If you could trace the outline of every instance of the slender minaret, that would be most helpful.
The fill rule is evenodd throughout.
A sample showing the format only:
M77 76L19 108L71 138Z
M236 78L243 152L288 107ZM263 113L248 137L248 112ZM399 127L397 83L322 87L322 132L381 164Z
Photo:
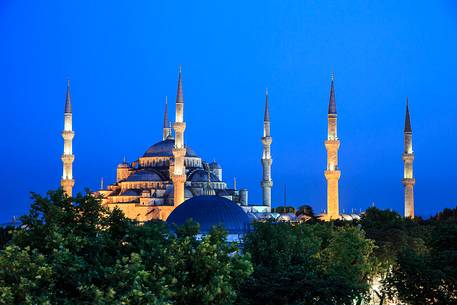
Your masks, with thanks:
M72 190L74 185L74 181L72 171L72 164L74 160L74 156L72 152L72 141L74 137L74 133L72 129L72 110L70 88L70 82L68 79L67 86L67 91L65 107L64 114L64 129L62 132L62 136L64 140L64 152L61 158L63 165L63 173L61 181L61 186L65 193L70 197L72 196Z
M187 124L183 121L184 111L184 101L182 89L182 69L180 65L179 69L179 73L177 93L176 102L176 117L175 122L173 126L175 133L175 146L173 150L174 160L174 165L172 178L174 189L174 205L176 206L180 204L184 201L184 190L186 179L186 171L185 167L184 160L186 153L186 149L184 145L184 132Z
M263 170L263 177L261 182L262 192L262 197L263 199L262 204L265 206L271 207L271 189L273 185L273 182L271 178L271 167L272 163L270 146L272 142L272 138L270 134L270 117L268 101L269 102L268 94L268 90L265 91L266 97L264 119L264 131L262 139L263 149L262 157L261 161Z
M340 144L340 142L337 136L337 116L334 87L334 75L332 72L331 79L331 84L329 105L328 112L328 137L324 144L327 151L327 168L325 171L325 177L327 181L327 211L326 220L339 219L339 197L338 182L341 174L338 165L338 151Z
M402 157L404 164L404 176L402 182L404 186L405 214L404 212L405 217L414 218L414 189L415 180L413 177L413 165L414 155L412 147L412 132L410 119L408 101L407 97L406 104L406 110L404 132L404 151Z
M171 134L171 128L168 121L168 97L166 97L165 110L164 114L163 131L163 140L166 140Z

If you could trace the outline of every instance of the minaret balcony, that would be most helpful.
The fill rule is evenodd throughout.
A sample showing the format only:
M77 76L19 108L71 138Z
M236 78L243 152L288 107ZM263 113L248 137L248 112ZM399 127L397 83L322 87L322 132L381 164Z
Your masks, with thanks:
M273 184L273 181L271 180L262 180L261 183L261 187L264 188L272 188Z
M267 137L262 137L262 144L265 145L271 145L272 143L272 137L270 136L265 136Z
M74 137L74 132L70 130L66 130L62 131L62 136L64 140L72 140Z
M415 178L406 178L402 179L402 184L405 186L412 186L414 185L416 181Z
M73 154L63 154L61 157L62 162L66 163L70 163L74 161L74 157L75 158Z
M341 172L338 170L326 170L324 173L326 179L328 180L335 179L339 179L341 175Z
M175 133L183 133L185 131L186 127L186 123L184 122L175 122L173 126Z
M414 159L414 154L412 153L403 153L402 155L402 159L405 161L413 161Z
M327 150L332 149L339 149L340 145L340 141L337 139L333 140L327 140L323 143L325 143L325 146Z

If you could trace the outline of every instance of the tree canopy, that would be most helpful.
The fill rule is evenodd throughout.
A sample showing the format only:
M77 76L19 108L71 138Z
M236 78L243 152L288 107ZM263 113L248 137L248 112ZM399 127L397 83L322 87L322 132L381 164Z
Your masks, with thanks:
M248 256L240 254L237 248L225 241L225 232L218 227L200 240L196 238L198 224L189 223L172 233L165 223L157 221L140 225L128 219L118 210L109 211L101 206L98 199L89 194L77 196L71 200L59 190L43 197L33 193L34 202L28 215L22 217L22 229L15 231L11 240L0 253L0 304L183 304L220 304L233 304L238 288L253 270Z
M373 249L373 243L364 237L364 232L358 228L350 226L342 227L336 227L330 224L304 224L294 225L286 223L256 223L254 232L248 235L245 242L245 251L251 255L254 268L254 272L245 285L240 297L240 304L353 304L353 300L362 300L368 291L368 277L370 270L370 255Z
M403 218L396 212L369 207L359 221L343 221L323 222L316 219L306 223L256 222L241 246L227 242L225 230L216 226L208 235L200 236L198 223L189 222L173 229L160 220L140 224L126 218L119 209L108 210L101 206L99 199L88 193L69 198L60 190L50 192L45 196L33 195L33 203L28 214L22 217L20 227L0 228L0 305L23 304L129 304L178 305L199 304L280 305L317 304L332 305L359 304L376 294L380 305L388 298L414 305L425 304L437 305L457 304L457 209L446 209L428 220ZM301 206L296 214L314 216L310 206Z

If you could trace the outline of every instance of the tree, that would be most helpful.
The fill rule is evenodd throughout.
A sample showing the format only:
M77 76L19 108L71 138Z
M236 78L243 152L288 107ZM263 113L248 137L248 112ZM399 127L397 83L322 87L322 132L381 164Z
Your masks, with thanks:
M431 233L431 237L427 242L425 247L421 248L405 247L399 252L397 264L390 275L386 280L386 284L390 295L398 297L402 301L412 305L425 304L437 305L452 304L457 304L457 225L446 223L435 223Z
M14 229L14 227L9 225L8 226L2 227L0 225L0 249L3 249L6 244L10 241L12 237L12 233Z
M362 299L368 289L368 274L370 270L370 256L373 246L372 242L364 237L364 232L355 227L344 227L338 228L326 223L293 225L286 223L255 223L255 230L246 237L245 249L252 257L254 268L253 276L248 280L241 292L238 304L353 304L353 299Z
M33 193L34 202L28 215L22 217L22 228L15 231L13 237L4 250L0 251L0 304L184 304L194 304L198 298L200 304L232 304L235 297L235 292L251 271L249 257L238 253L236 246L225 243L225 231L216 228L202 239L197 239L198 225L190 224L172 233L164 222L155 221L140 225L124 217L120 210L109 211L100 205L100 200L89 193L69 198L60 190L49 192L45 198Z

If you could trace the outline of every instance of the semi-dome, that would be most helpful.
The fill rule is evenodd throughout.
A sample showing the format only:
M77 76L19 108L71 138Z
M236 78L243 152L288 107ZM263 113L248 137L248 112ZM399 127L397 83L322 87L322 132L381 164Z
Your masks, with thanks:
M172 138L168 138L160 142L156 143L148 148L146 152L144 153L143 157L172 157L173 155L173 150L175 143L174 139ZM186 146L186 157L198 157L194 151L189 147Z
M202 169L197 169L189 175L189 180L193 182L208 182L208 172ZM211 181L212 182L220 182L219 178L215 175L212 173L210 173Z
M141 181L161 181L165 180L157 171L150 169L145 169L137 171L135 173L129 176L129 177L125 180L130 182Z
M237 204L230 200L219 196L197 196L186 201L177 207L170 215L167 220L167 224L172 224L181 225L190 219L200 224L200 233L204 234L209 232L213 226L221 225L229 234L244 234L248 232L250 227L250 220L247 214Z

